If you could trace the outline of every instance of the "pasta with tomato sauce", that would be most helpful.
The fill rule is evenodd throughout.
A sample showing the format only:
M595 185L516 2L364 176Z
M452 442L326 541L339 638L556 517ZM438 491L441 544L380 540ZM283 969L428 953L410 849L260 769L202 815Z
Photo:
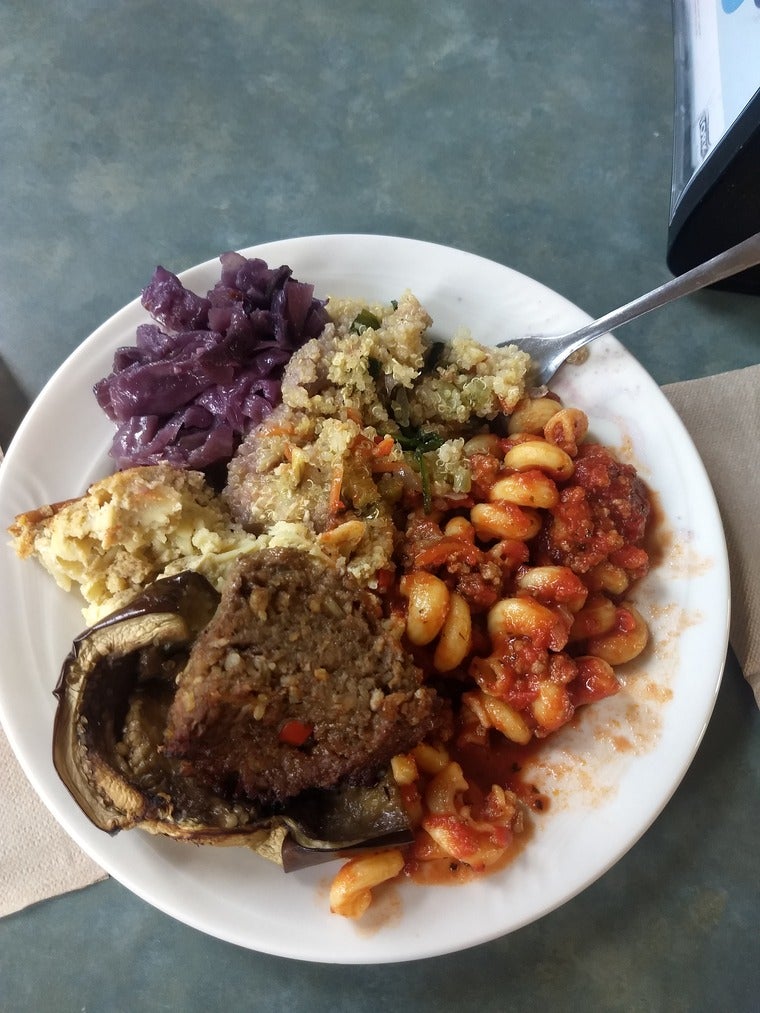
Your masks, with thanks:
M333 911L354 918L366 910L377 885L406 874L427 880L432 869L458 881L503 864L525 824L526 802L508 779L483 777L496 742L521 750L566 726L577 710L619 691L615 667L635 658L648 645L648 628L631 598L650 564L644 543L650 508L647 489L635 470L589 438L587 414L549 394L527 391L528 362L518 348L490 349L459 333L446 345L429 341L430 317L410 292L388 307L330 300L331 323L322 336L295 353L284 375L282 406L245 442L231 466L226 496L236 519L250 530L267 532L279 523L304 523L307 547L327 554L378 595L427 682L449 703L450 720L409 754L395 757L393 769L416 838L409 848L353 858L336 876L330 900Z
M572 720L576 710L619 692L616 668L644 652L649 638L647 624L632 600L636 583L647 573L650 559L644 544L650 510L649 493L633 467L619 462L609 449L588 440L586 415L549 395L520 401L502 434L495 426L470 438L463 447L473 476L468 496L435 496L428 508L419 505L408 512L397 558L398 571L383 590L389 611L404 622L406 643L429 681L444 688L455 703L449 739L425 744L393 761L392 768L415 832L415 842L381 870L377 855L355 858L335 877L331 898L332 911L352 917L351 883L362 879L362 868L374 871L373 886L404 874L425 880L435 867L437 877L459 882L502 864L524 826L524 804L510 785L469 778L458 757L480 750L486 756L496 740L508 741L518 749L552 734Z

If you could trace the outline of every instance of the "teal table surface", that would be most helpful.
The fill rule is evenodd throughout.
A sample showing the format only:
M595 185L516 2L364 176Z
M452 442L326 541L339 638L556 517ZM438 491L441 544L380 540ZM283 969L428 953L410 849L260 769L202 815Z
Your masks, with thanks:
M61 361L99 324L139 293L157 262L178 271L230 249L290 236L332 233L382 233L433 241L481 254L534 277L596 316L665 280L673 133L673 40L670 0L564 2L365 0L279 3L118 0L8 0L0 6L0 167L0 353L26 395L33 398ZM556 912L504 938L455 955L385 966L349 967L303 963L242 950L173 921L111 880L37 905L0 920L0 1008L3 1012L252 1009L263 1011L456 1010L747 1011L760 1009L760 858L758 710L731 653L717 705L694 763L666 809L640 841L599 881ZM660 384L760 362L760 297L711 291L685 300L621 329L619 337Z

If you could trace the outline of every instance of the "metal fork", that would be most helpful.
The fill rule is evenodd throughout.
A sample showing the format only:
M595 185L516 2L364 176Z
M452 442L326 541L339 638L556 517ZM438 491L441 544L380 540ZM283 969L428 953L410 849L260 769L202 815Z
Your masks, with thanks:
M561 335L530 335L501 342L498 346L515 345L530 355L534 365L530 378L538 385L547 384L568 357L594 339L653 310L760 263L760 232L707 261L617 309L574 331Z

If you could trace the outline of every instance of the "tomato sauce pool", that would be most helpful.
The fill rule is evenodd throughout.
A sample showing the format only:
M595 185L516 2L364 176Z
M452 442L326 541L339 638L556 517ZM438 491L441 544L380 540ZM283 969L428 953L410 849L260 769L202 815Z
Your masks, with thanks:
M549 809L550 800L525 774L528 761L540 755L546 740L534 739L527 745L518 745L500 736L494 736L488 746L464 745L452 749L452 759L461 765L465 779L485 795L495 783L514 792L531 815L539 816ZM405 874L419 885L459 885L474 879L497 872L511 863L529 843L533 836L533 822L529 817L520 833L515 833L500 859L485 870L473 869L464 862L448 859L415 861L412 856L406 861Z

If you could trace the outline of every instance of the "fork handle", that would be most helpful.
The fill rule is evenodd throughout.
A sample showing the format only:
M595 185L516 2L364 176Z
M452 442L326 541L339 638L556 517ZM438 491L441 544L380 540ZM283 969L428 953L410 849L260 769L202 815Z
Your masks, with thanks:
M760 232L647 293L595 320L574 332L577 339L573 351L600 335L637 318L652 310L760 263Z

